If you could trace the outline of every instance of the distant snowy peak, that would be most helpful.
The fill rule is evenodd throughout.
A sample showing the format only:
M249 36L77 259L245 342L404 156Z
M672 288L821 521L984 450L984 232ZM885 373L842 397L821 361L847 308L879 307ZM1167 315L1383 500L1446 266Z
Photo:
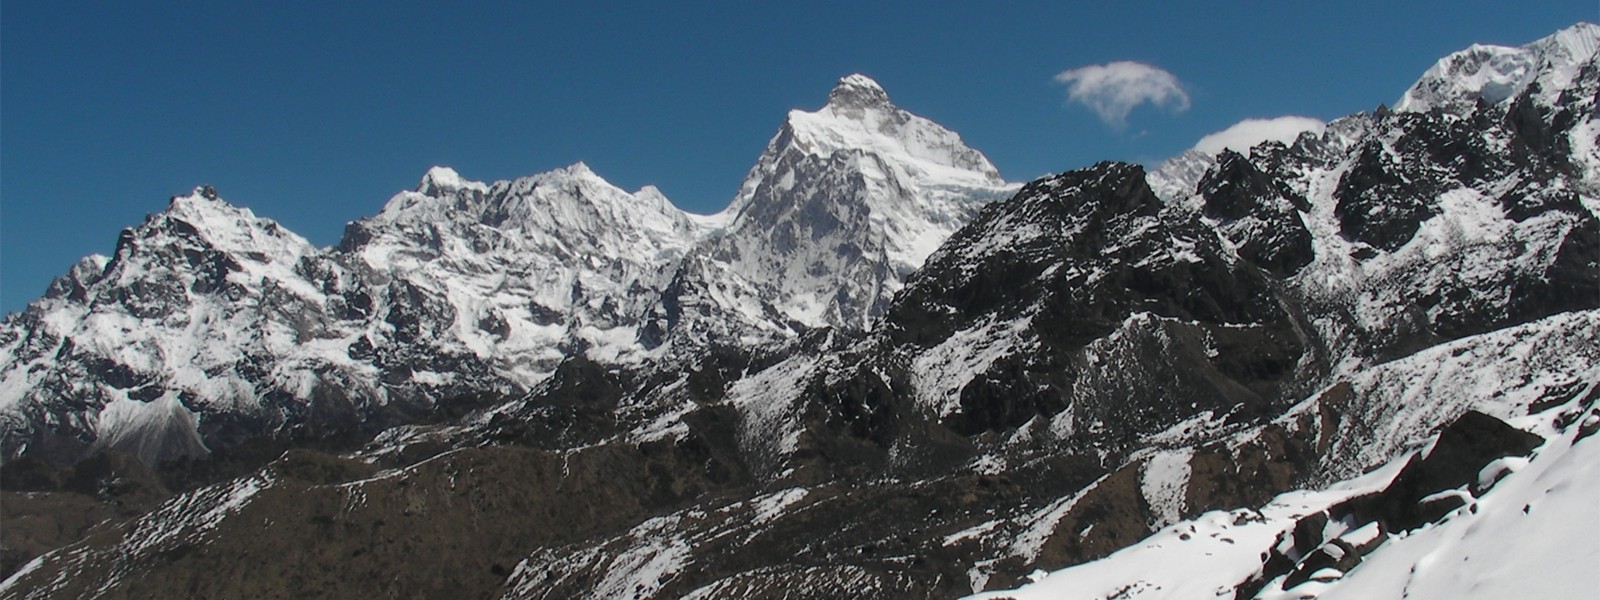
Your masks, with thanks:
M1541 85L1540 100L1549 105L1553 95L1566 88L1585 66L1594 61L1600 44L1600 25L1580 23L1520 47L1476 45L1442 58L1408 89L1395 106L1395 110L1405 112L1425 112L1434 108L1459 109L1469 107L1480 99L1491 104L1498 104L1514 97L1536 81Z
M429 169L416 190L420 193L434 196L447 194L466 189L476 190L482 192L488 190L484 183L463 179L454 169L444 166L436 166Z
M187 293L202 294L216 291L229 282L254 289L267 280L287 289L302 290L300 274L294 272L304 258L320 256L321 251L304 238L290 231L271 219L258 217L249 209L233 205L223 200L211 186L202 186L187 195L173 197L166 210L150 215L138 226L124 230L118 238L117 246L100 276L113 286L100 290L125 302L139 294L127 294L120 289L130 286L142 290L165 289L175 285L176 279L199 278L204 282L191 287ZM175 309L175 305L161 308L160 312ZM165 302L180 302L170 297ZM85 266L80 264L74 275Z
M1197 184L1216 163L1216 155L1191 148L1162 162L1146 174L1146 181L1161 200L1171 203L1193 196Z
M445 222L466 226L480 225L502 230L561 237L623 233L630 235L642 231L653 241L675 246L687 245L702 230L716 225L716 220L688 214L677 208L655 187L647 186L632 194L610 183L582 162L531 176L488 184L465 179L448 167L434 167L426 173L416 191L397 193L381 211L362 225L410 224L416 226L436 226Z
M1158 164L1147 173L1147 181L1160 198L1170 203L1193 198L1196 187L1204 175L1216 164L1219 155L1230 150L1243 155L1250 155L1252 149L1262 144L1272 142L1287 146L1295 144L1303 136L1320 137L1328 127L1328 123L1316 118L1289 115L1273 118L1257 118L1245 119L1226 128L1203 137L1191 148Z
M336 255L384 288L373 293L376 305L416 316L384 317L436 328L424 340L448 351L482 358L495 375L525 388L547 376L562 359L583 352L598 360L621 361L641 350L639 327L684 254L719 223L681 211L653 186L630 193L612 184L581 162L539 174L487 184L466 180L448 168L436 167L427 173L416 191L398 192L378 215L350 224Z
M723 320L742 323L735 329L794 332L799 329L828 326L865 330L901 285L902 278L922 265L927 256L989 201L1005 197L1018 187L1005 182L990 161L950 130L894 105L881 85L864 75L842 77L829 94L827 104L815 111L793 110L752 167L734 200L720 216L728 221L722 235L707 239L705 255L711 263L696 266L680 290L717 290L704 296L683 295L676 306L704 300L713 305L706 313L732 315L728 319L691 317L690 331L703 324L716 331Z
M814 112L796 110L789 113L786 129L792 134L791 146L819 156L829 156L835 152L855 150L887 157L920 170L912 175L936 176L971 179L976 183L1003 184L997 169L979 152L967 146L957 134L929 120L911 113L893 104L884 90L878 83L863 75L855 74L842 78L830 93L826 106Z
M1194 146L1194 150L1215 156L1229 149L1242 154L1248 154L1251 149L1262 143L1271 141L1291 145L1302 135L1308 133L1318 137L1325 130L1327 123L1317 118L1290 115L1281 117L1261 119L1255 118L1245 119L1223 130L1202 137Z
M491 211L486 217L490 223L508 222L523 226L551 227L595 233L600 231L642 229L654 232L673 232L675 237L693 237L693 220L653 187L646 187L631 193L611 183L581 162L568 167L510 181L498 182L487 191Z
M179 221L193 228L192 235L220 251L259 254L283 258L292 262L302 255L315 252L315 247L308 241L283 227L273 220L256 216L250 209L233 205L222 199L211 186L202 186L194 189L189 195L173 197L165 211L152 215L142 227L148 229L165 220Z

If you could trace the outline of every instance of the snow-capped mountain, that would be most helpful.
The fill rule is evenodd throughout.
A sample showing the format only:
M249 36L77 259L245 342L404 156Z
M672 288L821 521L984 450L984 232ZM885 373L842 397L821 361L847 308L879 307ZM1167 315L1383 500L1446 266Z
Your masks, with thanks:
M184 229L161 214L128 235L175 236L129 253L184 285L164 297L219 313L270 305L254 288L211 300L212 282L282 290L328 315L307 338L364 352L343 355L389 394L453 384L488 392L342 446L291 443L239 471L193 474L182 490L133 517L57 537L0 586L0 596L225 596L280 590L345 596L500 597L1352 597L1411 579L1446 594L1460 580L1428 554L1480 561L1504 556L1479 531L1515 535L1519 518L1545 531L1574 516L1594 470L1578 467L1592 452L1600 358L1600 158L1595 108L1600 27L1581 24L1517 50L1538 55L1503 96L1481 69L1439 67L1424 75L1401 108L1346 116L1290 142L1189 155L1152 172L1112 161L1026 183L1013 196L983 203L1007 187L957 136L893 107L875 83L844 78L819 112L792 112L727 211L714 217L683 216L650 190L627 194L582 168L477 185L438 169L379 214L353 225L341 246L323 251L211 201L253 235L299 250L267 257ZM138 332L137 312L168 320L169 304L122 300L135 262L90 258L9 323L4 348L38 366L5 371L25 382L61 381L49 357L66 343L34 332L79 323L73 311L114 313ZM31 481L27 517L65 525L83 503L131 503L149 476L116 454L60 472L6 470L7 481ZM60 414L96 415L100 423L200 424L212 415L185 393L137 405L161 419L90 404ZM295 331L257 308L262 345Z
M63 464L106 446L131 450L153 465L165 459L205 454L208 440L223 445L289 427L335 428L342 412L398 410L417 396L406 382L380 382L380 366L350 355L347 349L361 333L362 312L372 308L360 283L326 254L275 223L223 202L210 187L173 199L167 209L121 234L114 257L90 257L52 285L50 292L23 312L9 317L0 332L0 354L4 363L0 418L8 459L26 456ZM474 365L466 363L451 366L465 375L473 372Z
M338 246L319 250L275 223L228 204L208 189L174 200L169 209L124 234L115 259L86 258L41 300L0 326L0 443L9 459L30 455L62 466L105 446L133 447L151 464L228 447L261 436L369 435L396 424L425 418L441 400L526 391L551 375L562 360L579 355L617 368L669 356L693 356L706 345L774 343L822 325L864 330L910 272L984 203L1010 190L989 162L954 133L893 105L879 84L859 74L842 78L818 112L793 111L726 210L710 217L684 213L651 186L629 194L580 164L534 176L488 184L466 180L448 167L429 170L415 191L399 192L376 215L350 224Z
M563 169L491 185L463 180L451 169L434 168L415 192L398 193L378 215L350 224L338 250L363 278L377 283L401 282L408 299L391 303L403 310L437 309L416 319L419 326L435 328L417 339L394 340L400 345L436 345L485 358L499 374L525 388L548 376L565 356L581 353L610 362L637 360L644 323L640 317L650 311L684 253L717 225L715 219L682 213L652 186L631 194L611 185L582 163Z
M780 338L823 326L867 330L903 282L946 238L970 219L984 203L1006 196L1017 187L1006 183L985 156L965 145L957 134L892 104L883 88L863 75L843 77L829 94L826 106L814 112L793 110L748 175L726 213L729 225L687 261L669 299L668 317L699 337L742 339L741 334Z

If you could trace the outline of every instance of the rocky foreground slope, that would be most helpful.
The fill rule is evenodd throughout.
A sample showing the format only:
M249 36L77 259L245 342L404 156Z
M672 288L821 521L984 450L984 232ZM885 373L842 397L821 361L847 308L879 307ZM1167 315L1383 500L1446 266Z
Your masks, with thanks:
M1049 570L1086 563L1040 582L1093 580L1107 594L1195 597L1150 574L1151 563L1211 564L1168 537L1233 558L1206 572L1210 595L1245 598L1358 584L1352 549L1382 565L1403 564L1417 543L1388 541L1498 497L1531 494L1521 482L1589 453L1600 377L1600 144L1596 141L1600 27L1582 24L1518 49L1477 47L1441 60L1395 106L1339 119L1293 142L1192 158L1166 172L1109 162L1028 182L1008 198L993 167L946 130L894 107L870 79L844 78L822 111L792 113L724 215L686 217L650 190L628 195L581 168L486 186L438 170L324 251L201 190L125 234L114 259L88 259L3 329L7 523L59 523L82 538L52 549L43 525L5 543L41 552L0 585L5 597L299 596L512 597L950 597L1017 586Z

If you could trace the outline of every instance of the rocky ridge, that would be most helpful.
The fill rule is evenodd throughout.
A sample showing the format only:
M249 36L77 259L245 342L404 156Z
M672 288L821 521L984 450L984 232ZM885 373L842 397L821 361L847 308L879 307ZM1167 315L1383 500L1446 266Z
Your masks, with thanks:
M1008 199L987 205L904 279L870 327L808 328L804 318L847 318L841 311L743 311L757 329L687 328L694 340L728 340L727 331L752 331L775 344L707 344L699 353L672 353L672 302L664 302L666 352L623 369L591 349L570 353L543 379L436 421L391 427L353 451L292 450L250 473L177 495L142 517L112 522L25 566L0 588L9 596L190 593L289 596L311 588L365 595L552 597L828 597L842 595L952 596L1022 584L1030 573L1104 558L1155 533L1178 539L1223 508L1228 526L1262 532L1268 548L1301 517L1351 497L1341 492L1394 473L1441 428L1474 411L1552 439L1570 440L1591 426L1600 325L1593 105L1600 75L1593 53L1542 51L1525 84L1503 97L1470 80L1461 85L1473 102L1414 103L1346 117L1296 141L1187 161L1184 172L1147 174L1137 165L1105 163L1031 182ZM1283 590L1329 577L1304 560L1333 546L1353 529L1282 546L1275 568L1253 548L1205 592ZM882 90L847 77L823 111L867 114ZM663 298L719 298L686 267L663 283ZM1524 48L1584 48L1600 29L1582 24ZM780 131L769 154L800 163L822 159L790 143L814 138ZM1279 492L1333 485L1328 503L1269 504ZM1111 594L1176 593L1173 588L1094 570L1112 576ZM752 230L736 250L779 249L782 238ZM686 265L735 252L714 242L688 249ZM824 206L853 192L791 196L792 206ZM865 153L833 151L826 161L863 169ZM1402 510L1436 482L1395 494ZM62 294L98 285L86 276L61 282ZM440 560L420 565L413 558L424 547ZM1211 550L1247 546L1218 537ZM947 165L980 164L943 152ZM759 205L763 176L745 205Z

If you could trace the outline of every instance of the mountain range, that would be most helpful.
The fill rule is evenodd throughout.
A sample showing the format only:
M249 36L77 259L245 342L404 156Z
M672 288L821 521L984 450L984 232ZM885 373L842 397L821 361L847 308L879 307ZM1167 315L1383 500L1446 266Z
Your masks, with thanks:
M85 257L27 309L0 322L0 434L5 598L82 597L952 597L995 590L990 597L1177 598L1377 597L1416 587L1418 597L1578 596L1594 589L1593 575L1503 553L1508 537L1547 531L1567 565L1600 560L1600 545L1560 531L1600 525L1589 502L1600 417L1600 26L1582 23L1521 47L1475 46L1441 59L1392 105L1337 119L1288 143L1181 155L1153 169L1113 161L1013 184L952 131L894 105L881 85L859 74L841 78L819 111L791 111L722 213L682 212L656 189L620 190L581 164L517 180L479 183L439 166L324 249L201 186L120 235L114 255ZM1514 564L1464 579L1438 557Z

